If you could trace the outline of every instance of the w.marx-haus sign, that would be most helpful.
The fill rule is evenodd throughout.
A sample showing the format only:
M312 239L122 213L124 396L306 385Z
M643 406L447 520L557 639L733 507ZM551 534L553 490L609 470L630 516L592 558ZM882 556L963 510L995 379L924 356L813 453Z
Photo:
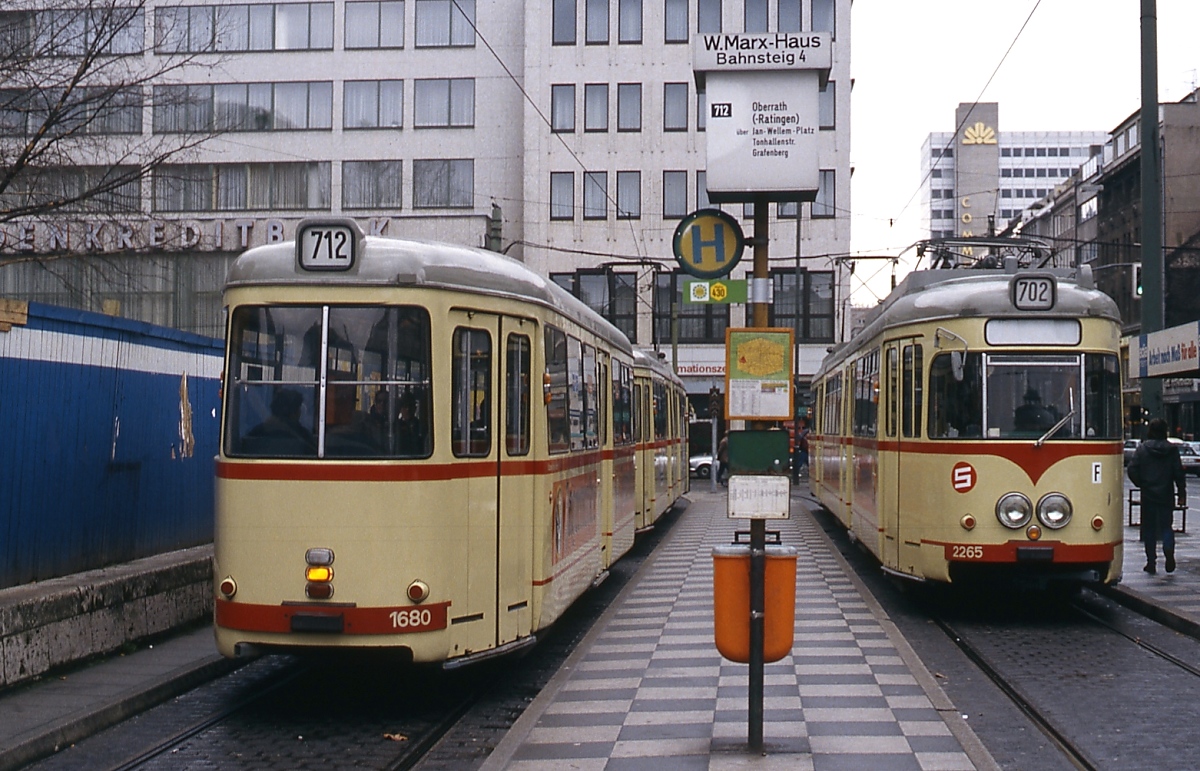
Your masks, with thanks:
M818 145L820 84L827 79L832 62L831 41L826 33L807 32L768 34L705 34L694 38L693 67L698 86L706 90L708 110L706 127L708 195L713 202L732 202L756 200L812 200L819 184Z

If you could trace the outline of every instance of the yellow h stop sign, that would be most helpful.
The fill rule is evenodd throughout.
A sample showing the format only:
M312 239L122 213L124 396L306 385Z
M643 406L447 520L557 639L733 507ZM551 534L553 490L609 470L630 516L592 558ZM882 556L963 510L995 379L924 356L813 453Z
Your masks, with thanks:
M744 248L744 239L740 226L735 218L719 209L703 209L692 213L683 219L675 231L673 241L673 252L682 269L697 278L716 278L728 274L741 258Z

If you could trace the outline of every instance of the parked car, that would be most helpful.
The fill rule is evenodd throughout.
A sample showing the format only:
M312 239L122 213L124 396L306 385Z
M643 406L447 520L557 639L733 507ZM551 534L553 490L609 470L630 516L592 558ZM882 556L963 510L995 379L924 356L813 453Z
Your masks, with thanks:
M1191 444L1175 437L1171 437L1167 440L1178 448L1185 472L1190 474L1194 474L1200 476L1200 456Z
M1126 439L1124 442L1124 447L1123 452L1124 458L1123 463L1127 466L1132 459L1140 442L1138 439Z
M706 479L710 477L712 469L713 459L711 454L694 455L689 458L689 463L690 475L702 479Z

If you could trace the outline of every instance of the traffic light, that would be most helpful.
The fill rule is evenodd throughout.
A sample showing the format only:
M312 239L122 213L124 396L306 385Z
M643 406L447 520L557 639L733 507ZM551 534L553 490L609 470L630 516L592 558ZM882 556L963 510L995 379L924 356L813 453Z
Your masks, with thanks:
M1132 281L1131 283L1134 298L1139 298L1143 295L1142 280L1142 263L1132 263Z
M723 398L719 389L715 386L710 388L709 399L709 416L713 419L721 419L723 414Z

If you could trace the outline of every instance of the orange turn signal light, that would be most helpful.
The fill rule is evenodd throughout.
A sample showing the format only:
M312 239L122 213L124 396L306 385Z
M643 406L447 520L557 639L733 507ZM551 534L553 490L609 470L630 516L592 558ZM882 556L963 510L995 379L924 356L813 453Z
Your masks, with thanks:
M1030 525L1026 532L1028 538L1034 541L1039 540L1042 534L1041 528L1037 525Z
M307 566L305 573L306 580L310 582L322 583L326 583L332 580L333 576L333 569L329 566Z

